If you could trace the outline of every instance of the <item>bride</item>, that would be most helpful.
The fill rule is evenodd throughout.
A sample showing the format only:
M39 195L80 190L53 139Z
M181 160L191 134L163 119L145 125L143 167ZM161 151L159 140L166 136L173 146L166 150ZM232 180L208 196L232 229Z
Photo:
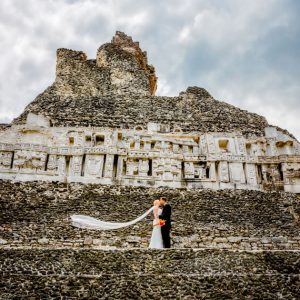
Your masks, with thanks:
M159 249L164 248L163 246L163 242L160 224L159 221L159 215L161 215L162 211L162 210L159 206L160 203L159 200L155 200L153 204L153 213L154 217L153 224L152 236L151 237L149 248L155 248Z
M153 229L151 238L149 248L163 248L163 243L160 225L158 216L163 212L159 207L159 200L155 200L153 207L152 207L142 215L134 220L127 222L118 223L102 221L92 217L84 215L72 215L71 217L72 225L79 228L99 230L112 230L121 228L129 226L134 224L138 222L143 219L153 211L154 218L153 223Z

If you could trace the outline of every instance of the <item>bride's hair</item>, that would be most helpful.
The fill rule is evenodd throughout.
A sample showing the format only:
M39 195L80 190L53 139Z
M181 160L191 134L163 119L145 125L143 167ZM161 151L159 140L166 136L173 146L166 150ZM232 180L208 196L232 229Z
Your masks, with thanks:
M159 200L154 200L153 205L153 206L157 206L155 205L159 204Z

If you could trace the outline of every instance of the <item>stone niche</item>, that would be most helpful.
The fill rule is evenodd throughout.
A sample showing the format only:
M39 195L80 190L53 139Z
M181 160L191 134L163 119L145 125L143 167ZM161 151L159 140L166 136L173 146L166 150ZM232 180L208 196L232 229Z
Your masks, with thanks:
M140 126L130 129L87 127L52 127L48 119L41 116L31 114L26 125L15 125L0 132L0 178L19 180L38 180L112 184L150 186L158 187L165 186L176 188L203 188L220 189L229 188L234 189L281 190L300 192L300 157L297 153L299 146L298 142L272 128L265 137L247 139L238 132L234 133L184 133L178 126L176 131L171 132L167 125L150 122L146 128Z

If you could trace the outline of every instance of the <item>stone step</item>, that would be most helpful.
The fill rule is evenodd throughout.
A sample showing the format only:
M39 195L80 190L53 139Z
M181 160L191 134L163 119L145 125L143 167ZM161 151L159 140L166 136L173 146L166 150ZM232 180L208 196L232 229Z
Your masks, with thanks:
M287 249L294 250L300 249L299 224L300 202L297 195L286 193L272 193L253 191L237 191L223 190L219 191L205 190L179 190L110 186L38 182L14 183L7 181L0 181L0 221L0 246L3 239L6 247L10 245L31 246L46 245L61 247L69 246L78 247L100 247L107 246L121 248L148 247L152 229L152 219L151 215L133 226L113 231L98 231L78 229L71 226L70 218L71 214L83 214L107 221L118 222L125 222L134 219L150 208L152 200L164 195L169 199L173 209L172 245L176 248L223 248L247 250Z
M239 251L217 250L173 249L155 250L143 249L119 250L102 250L52 249L31 249L0 249L0 299L31 298L35 299L51 297L65 299L75 298L86 299L297 299L300 291L300 251Z

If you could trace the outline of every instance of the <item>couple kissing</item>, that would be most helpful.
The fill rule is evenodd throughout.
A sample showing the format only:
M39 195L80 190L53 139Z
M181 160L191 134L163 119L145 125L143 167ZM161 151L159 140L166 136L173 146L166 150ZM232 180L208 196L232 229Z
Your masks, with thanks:
M167 248L171 248L170 236L171 224L171 216L172 208L168 202L166 197L161 197L160 199L153 202L153 228L149 248L154 248L158 249Z

